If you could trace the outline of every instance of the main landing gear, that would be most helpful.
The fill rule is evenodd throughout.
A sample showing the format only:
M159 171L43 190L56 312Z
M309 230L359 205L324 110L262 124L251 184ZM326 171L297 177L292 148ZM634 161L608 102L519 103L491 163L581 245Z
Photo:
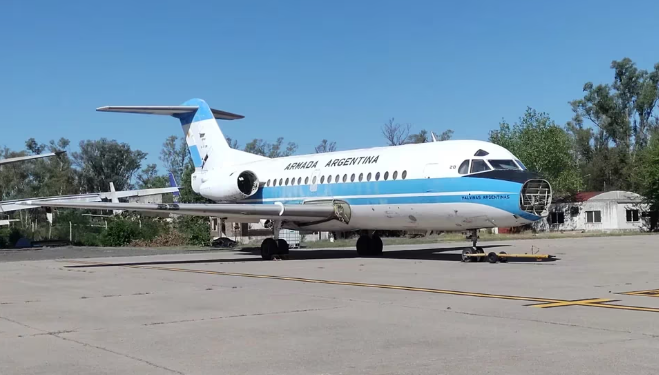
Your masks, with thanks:
M471 234L472 246L465 248L462 252L462 262L481 262L485 260L486 256L468 256L471 254L484 254L484 250L480 247L476 246L478 239L478 229L473 229Z
M357 254L361 257L377 256L382 255L383 249L383 243L380 237L374 234L371 235L367 234L362 234L359 238L356 243Z
M262 242L261 247L261 255L264 260L272 260L276 258L280 258L289 254L289 244L283 239L279 239L279 231L281 228L281 222L275 221L273 227L274 238L267 238Z

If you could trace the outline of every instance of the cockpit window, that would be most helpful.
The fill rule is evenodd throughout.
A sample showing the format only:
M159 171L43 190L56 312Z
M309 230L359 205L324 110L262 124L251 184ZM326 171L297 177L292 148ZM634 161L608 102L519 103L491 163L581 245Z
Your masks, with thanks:
M517 170L521 169L517 166L513 160L488 160L488 161L492 167L496 170Z
M517 159L515 160L517 164L521 167L522 170L527 170L527 168L525 166L520 160Z
M490 169L490 168L484 160L478 159L473 159L471 165L471 169L470 173L474 173L491 170Z
M469 173L469 160L464 160L460 166L459 165L458 173L461 174L465 174Z

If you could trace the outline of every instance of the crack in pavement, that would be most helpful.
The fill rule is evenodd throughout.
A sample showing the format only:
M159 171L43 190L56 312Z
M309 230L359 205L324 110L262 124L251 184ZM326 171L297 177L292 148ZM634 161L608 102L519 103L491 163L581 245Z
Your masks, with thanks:
M57 338L61 340L75 343L85 347L92 348L114 354L146 364L173 373L181 375L186 375L182 372L171 369L137 357L115 351L99 346L87 343L77 340L60 336L62 334L74 332L75 331L58 331L52 332L34 327L6 317L0 316L0 319L34 330L41 332L40 334L32 335L33 336L41 336L45 335Z
M144 323L143 326L150 326L172 324L194 322L208 321L215 320L246 317L260 316L275 315L295 313L299 313L319 311L325 311L345 308L348 306L334 306L336 307L325 308L307 309L291 310L272 312L259 313L255 313L232 315L216 317L193 319L180 320L174 321L162 322Z
M95 345L86 343L81 341L60 336L57 334L52 334L53 337L56 337L62 340L72 342L81 345L85 347L93 348L110 353L141 362L160 369L165 370L169 372L181 375L185 375L183 372L165 367L154 363L147 360L126 354L114 351L110 349Z

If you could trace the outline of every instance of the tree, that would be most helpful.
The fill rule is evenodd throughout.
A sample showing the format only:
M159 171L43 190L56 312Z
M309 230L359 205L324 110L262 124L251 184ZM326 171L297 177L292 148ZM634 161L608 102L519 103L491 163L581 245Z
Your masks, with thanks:
M126 190L131 188L133 175L138 171L147 154L139 150L132 150L128 144L102 138L95 141L88 140L80 142L80 151L72 154L74 164L78 169L78 180L83 192L94 192L107 191L111 181L117 190Z
M411 128L411 124L404 124L396 123L392 117L388 122L383 125L382 130L383 135L387 141L389 146L395 146L405 144L408 139L409 133Z
M295 153L297 149L297 144L293 142L289 142L284 150L282 151L283 137L279 137L275 143L271 144L261 139L254 139L246 145L243 151L272 158L282 157L289 156Z
M651 216L653 219L651 225L652 229L656 229L657 225L657 218L659 210L659 132L655 131L654 136L650 137L648 146L639 153L637 166L635 175L637 179L638 193L644 197L645 203L649 205Z
M407 139L406 143L424 143L432 141L432 136L427 130L423 129L418 133L409 135ZM437 141L445 141L451 139L453 132L454 131L449 129L441 133L438 137L436 136Z
M239 149L239 145L237 141L238 140L232 140L232 138L228 137L226 137L227 144L228 144L230 148L237 149Z
M192 162L188 148L185 139L173 135L168 137L164 143L160 154L160 158L168 172L173 174L177 183L180 182L186 166L192 164Z
M575 149L581 170L588 177L588 188L595 190L617 189L634 190L638 180L632 176L637 155L647 146L650 134L657 129L659 122L654 112L659 98L659 64L654 65L654 71L639 70L629 57L618 61L613 61L610 68L614 70L614 79L612 84L600 84L596 86L590 81L583 86L584 98L570 102L575 116L568 126L575 143ZM594 129L584 127L584 118L594 125Z
M573 154L573 144L569 134L565 129L555 124L546 113L540 112L528 107L523 117L511 127L504 119L499 125L499 129L490 132L489 141L508 149L524 163L529 170L536 172L547 178L556 192L570 194L581 190L583 184Z
M315 152L318 153L332 152L336 151L336 142L328 142L328 140L324 139L323 139L319 145L315 147Z
M168 186L169 182L168 176L158 175L157 170L156 164L148 164L140 173L137 177L137 185L139 189L164 188Z

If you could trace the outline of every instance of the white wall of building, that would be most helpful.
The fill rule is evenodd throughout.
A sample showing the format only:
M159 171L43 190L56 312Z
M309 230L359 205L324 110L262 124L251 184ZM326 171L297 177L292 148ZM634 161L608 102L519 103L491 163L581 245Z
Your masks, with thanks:
M535 227L539 230L552 231L637 231L644 229L649 224L642 215L648 206L642 204L642 197L635 193L620 191L613 191L594 196L584 202L564 203L552 204L549 217Z

